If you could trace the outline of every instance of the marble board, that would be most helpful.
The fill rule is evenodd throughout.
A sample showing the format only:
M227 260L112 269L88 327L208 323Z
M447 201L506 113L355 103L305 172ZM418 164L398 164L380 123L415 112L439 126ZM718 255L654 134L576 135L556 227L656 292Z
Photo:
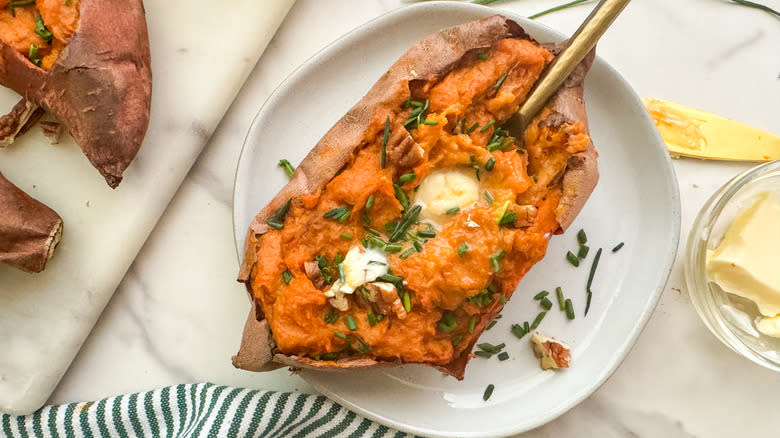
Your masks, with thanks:
M27 414L44 404L62 377L150 233L291 7L295 0L265 0L261 9L255 1L210 2L203 0L168 0L145 2L152 56L153 96L150 125L142 148L118 189L111 190L69 136L52 146L37 127L0 152L0 172L29 194L57 211L65 222L64 237L45 272L33 275L0 265L0 413ZM8 89L0 89L0 108L10 108L20 97Z

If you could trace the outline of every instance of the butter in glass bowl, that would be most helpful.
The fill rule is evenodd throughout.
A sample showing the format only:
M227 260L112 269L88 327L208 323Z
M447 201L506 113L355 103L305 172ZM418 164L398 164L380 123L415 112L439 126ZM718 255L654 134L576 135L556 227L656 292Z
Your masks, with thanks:
M701 319L718 339L735 351L755 362L768 368L780 371L780 161L773 161L753 168L739 175L720 188L703 206L691 229L686 250L685 276L690 297Z

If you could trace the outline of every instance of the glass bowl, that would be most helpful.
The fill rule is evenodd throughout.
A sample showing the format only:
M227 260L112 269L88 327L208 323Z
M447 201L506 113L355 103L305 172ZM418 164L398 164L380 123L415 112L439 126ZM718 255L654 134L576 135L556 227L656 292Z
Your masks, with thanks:
M709 281L706 270L706 252L715 248L732 222L739 213L752 205L760 194L768 192L775 196L780 196L780 161L774 161L757 166L738 175L714 193L702 208L694 222L687 242L685 266L685 274L688 291L695 308L702 320L718 339L733 350L756 363L776 371L780 371L780 338L770 337L758 331L755 324L761 316L755 303L739 296L726 292L713 282Z

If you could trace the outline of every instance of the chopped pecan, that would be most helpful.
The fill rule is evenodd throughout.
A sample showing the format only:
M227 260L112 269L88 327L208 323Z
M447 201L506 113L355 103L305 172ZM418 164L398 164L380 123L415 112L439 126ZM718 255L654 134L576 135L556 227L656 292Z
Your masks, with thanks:
M375 282L366 284L367 289L377 294L377 298L375 304L379 313L386 315L395 314L400 319L404 319L406 316L406 311L399 296L396 288L393 284L382 282Z
M349 302L343 294L338 294L338 295L328 300L329 304L335 308L341 311L347 311L349 308Z
M318 289L322 289L326 284L323 276L319 268L318 262L314 261L309 261L304 263L304 270L307 276L312 282L314 286Z
M535 355L540 359L540 365L543 370L551 369L568 368L570 361L570 350L568 346L561 342L553 338L548 337L536 331L531 339Z
M413 139L407 130L402 129L396 129L391 134L386 147L388 159L399 167L406 168L411 167L418 163L423 158L424 150Z
M518 228L522 228L527 227L532 225L536 217L537 213L537 208L533 205L513 205L510 207L510 211L515 212L516 218L514 222L514 226Z

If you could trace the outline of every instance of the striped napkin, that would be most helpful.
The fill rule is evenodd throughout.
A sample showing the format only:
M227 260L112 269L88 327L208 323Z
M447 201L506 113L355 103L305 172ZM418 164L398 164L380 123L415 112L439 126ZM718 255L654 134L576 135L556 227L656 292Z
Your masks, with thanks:
M253 390L202 383L178 385L142 393L127 394L91 402L43 407L31 415L15 417L8 415L0 416L0 436L11 438L46 437L196 437L261 437L266 438L297 437L348 437L353 438L408 437L408 435L365 419L322 396L303 394Z

